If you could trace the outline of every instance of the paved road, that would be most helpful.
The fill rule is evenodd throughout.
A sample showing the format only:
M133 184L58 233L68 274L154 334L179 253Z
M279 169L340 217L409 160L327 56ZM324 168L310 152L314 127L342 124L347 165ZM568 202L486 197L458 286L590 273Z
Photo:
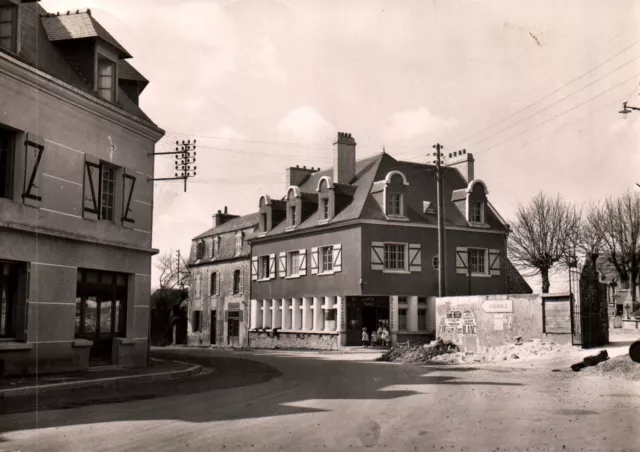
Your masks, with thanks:
M120 403L108 403L112 393L80 393L40 399L38 413L0 402L0 417L0 450L41 451L165 451L181 450L242 451L283 450L300 452L325 450L469 451L640 451L640 389L637 382L602 379L565 371L551 373L550 369L509 369L430 366L425 367L372 362L372 354L335 354L268 352L226 352L184 349L165 351L161 354L215 367L215 372L208 376L120 390Z

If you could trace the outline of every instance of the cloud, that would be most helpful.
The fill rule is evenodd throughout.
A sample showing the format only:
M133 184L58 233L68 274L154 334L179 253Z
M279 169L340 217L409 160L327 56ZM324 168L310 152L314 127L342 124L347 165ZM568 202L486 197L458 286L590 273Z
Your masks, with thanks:
M392 114L388 125L383 132L383 138L389 140L408 140L436 131L443 129L450 129L457 126L457 121L452 118L442 118L433 114L423 105L414 110L408 110Z
M285 80L287 73L277 62L279 52L268 37L263 37L256 46L256 50L250 55L247 69L250 76L259 79L269 79L279 81Z
M312 107L308 106L302 106L291 110L282 118L278 124L277 129L286 139L307 142L321 143L324 142L330 144L331 137L334 131L333 125L326 120L319 112Z

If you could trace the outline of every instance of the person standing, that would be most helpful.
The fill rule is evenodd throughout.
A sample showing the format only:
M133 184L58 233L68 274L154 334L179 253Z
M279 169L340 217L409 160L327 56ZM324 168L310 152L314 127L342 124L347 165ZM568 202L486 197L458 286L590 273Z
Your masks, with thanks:
M363 327L362 330L362 343L363 347L367 347L369 344L369 335L366 327Z

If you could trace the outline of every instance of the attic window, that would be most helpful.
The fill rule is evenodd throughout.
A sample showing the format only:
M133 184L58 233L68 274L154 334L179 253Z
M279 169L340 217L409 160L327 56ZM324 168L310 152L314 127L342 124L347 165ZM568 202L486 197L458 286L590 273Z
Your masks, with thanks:
M236 254L240 254L242 249L243 239L243 234L242 232L238 232L236 235Z
M204 242L201 240L197 242L196 249L196 259L202 259L204 255Z
M290 209L290 226L295 226L296 224L296 206L291 206Z
M391 193L389 201L389 210L388 215L403 215L402 208L402 193Z
M7 6L0 6L0 48L13 52L16 52L17 34L17 7L13 5Z
M484 223L484 203L482 202L473 202L471 208L470 216L470 220L471 222L480 223Z
M100 97L110 102L115 102L115 63L107 58L99 57L98 60L98 90Z

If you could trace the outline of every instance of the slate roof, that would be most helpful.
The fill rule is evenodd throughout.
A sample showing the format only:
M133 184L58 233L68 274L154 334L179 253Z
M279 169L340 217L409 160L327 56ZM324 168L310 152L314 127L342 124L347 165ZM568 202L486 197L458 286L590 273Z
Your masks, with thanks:
M128 58L132 57L127 50L100 24L91 15L90 10L73 13L69 12L60 14L49 14L41 18L49 40L53 42L77 39L92 38L99 38L114 47L120 52L122 57Z
M395 160L390 154L382 153L356 162L356 175L350 186L340 186L340 192L351 197L351 201L327 223L331 224L360 219L387 220L384 211L371 193L374 182L382 181L391 170L400 170L406 177L408 182L407 199L408 210L406 214L410 221L436 225L437 217L431 214L424 213L424 201L429 201L435 205L437 197L435 165ZM459 171L454 168L444 168L445 225L449 226L470 227L464 215L453 203L452 199L466 193L467 183ZM333 176L333 167L311 174L300 186L301 193L315 193L319 179L326 175ZM300 225L295 228L296 231L324 227L319 224L320 213L317 209L314 213L303 219ZM491 228L506 231L506 227L491 209L487 209L486 222ZM265 236L269 237L284 233L287 228L286 221L282 221L271 229Z
M241 216L231 219L219 226L210 229L195 237L194 240L206 237L208 237L224 233L245 229L258 224L259 220L259 212L255 212L247 215Z
M71 39L101 39L118 49L123 57L131 57L127 51L92 17L86 12L55 15L51 15L38 3L22 3L20 16L21 38L22 45L18 54L0 48L0 53L6 53L88 94L98 98L98 94L75 65L71 63L63 48L55 43ZM118 88L118 101L115 105L125 111L152 124L154 123L141 109L122 89ZM118 62L118 75L127 80L136 78L141 83L149 82L125 60L121 59Z

